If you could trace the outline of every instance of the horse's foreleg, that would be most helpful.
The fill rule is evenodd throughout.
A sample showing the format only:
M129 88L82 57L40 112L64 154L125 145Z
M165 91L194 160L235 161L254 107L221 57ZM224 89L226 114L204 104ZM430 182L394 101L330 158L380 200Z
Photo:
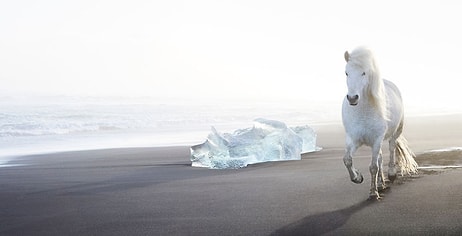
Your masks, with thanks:
M355 152L357 148L353 146L349 145L348 144L343 160L346 167L349 173L351 181L358 184L363 182L364 179L361 173L357 169L353 167L353 162L352 157Z
M380 165L381 150L381 146L380 144L378 145L374 145L374 147L372 147L372 159L371 163L369 167L371 175L370 199L380 199L380 196L378 192L378 187L377 185L379 177L379 170L381 170Z

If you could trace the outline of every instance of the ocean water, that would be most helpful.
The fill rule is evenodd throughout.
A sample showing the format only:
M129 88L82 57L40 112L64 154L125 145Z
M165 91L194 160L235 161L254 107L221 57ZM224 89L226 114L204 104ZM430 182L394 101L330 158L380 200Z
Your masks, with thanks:
M340 103L331 104L302 101L217 101L193 100L181 100L146 98L105 98L83 97L4 97L0 98L0 164L11 157L24 155L66 151L98 149L104 148L165 146L180 145L194 145L204 141L213 126L222 132L230 132L239 129L251 127L255 118L262 118L278 120L290 125L307 125L323 123L336 122L340 121ZM326 106L335 107L327 110Z

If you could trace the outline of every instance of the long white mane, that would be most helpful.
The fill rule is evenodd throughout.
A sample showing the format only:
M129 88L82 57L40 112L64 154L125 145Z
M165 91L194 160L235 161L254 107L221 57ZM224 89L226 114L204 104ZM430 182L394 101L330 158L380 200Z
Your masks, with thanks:
M386 95L383 80L380 75L380 72L373 54L371 50L365 47L358 47L349 54L348 64L349 62L354 66L359 68L365 72L367 76L369 81L366 93L371 104L377 109L379 113L384 119L388 119L386 99Z

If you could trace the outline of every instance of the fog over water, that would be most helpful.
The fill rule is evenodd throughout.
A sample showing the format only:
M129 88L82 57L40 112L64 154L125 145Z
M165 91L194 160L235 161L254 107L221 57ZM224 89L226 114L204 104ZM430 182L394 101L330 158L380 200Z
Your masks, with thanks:
M0 83L0 156L15 155L29 152L114 147L189 144L203 140L212 125L226 132L251 126L252 120L260 117L279 120L294 125L339 122L341 102L346 93L343 52L361 45L369 46L375 52L383 77L396 83L402 92L408 116L462 112L460 60L462 36L456 30L462 20L460 3L456 1L427 1L413 2L391 1L324 1L320 2L294 1L145 1L141 0L128 2L103 0L74 2L46 0L42 1L3 1L0 5Z

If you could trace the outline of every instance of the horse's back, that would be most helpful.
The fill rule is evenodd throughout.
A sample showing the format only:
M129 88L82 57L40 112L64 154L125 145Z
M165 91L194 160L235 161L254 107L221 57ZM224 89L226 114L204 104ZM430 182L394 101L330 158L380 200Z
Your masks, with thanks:
M384 83L387 95L393 94L395 96L401 101L402 99L400 91L396 85L392 82L388 80L384 79Z
M387 100L388 130L386 135L386 139L387 138L395 133L398 129L403 121L404 113L402 98L401 94L397 86L392 82L384 79L385 90L387 95Z

